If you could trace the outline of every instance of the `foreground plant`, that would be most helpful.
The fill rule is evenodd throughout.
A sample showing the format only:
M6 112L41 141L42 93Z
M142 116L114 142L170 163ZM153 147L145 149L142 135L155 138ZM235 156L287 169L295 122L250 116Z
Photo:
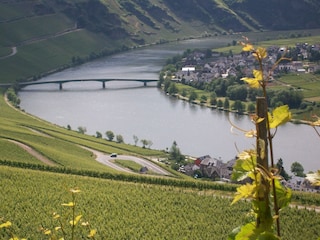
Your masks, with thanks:
M7 239L12 240L26 240L26 238L20 238L15 235L11 227L12 227L12 223L9 221L7 221L0 224L0 229L4 229L4 232L5 230L9 238Z
M68 203L64 203L61 205L69 209L71 213L67 216L72 218L70 219L66 219L67 223L65 223L64 219L61 215L57 213L53 213L53 219L57 221L58 225L53 230L48 228L42 227L41 229L43 233L44 234L48 236L50 240L63 240L72 239L70 240L79 239L80 234L76 234L76 228L79 224L80 225L87 228L89 232L86 237L91 239L95 239L96 231L97 233L96 229L90 229L90 225L89 222L86 222L82 221L82 215L77 213L77 208L76 195L82 192L78 189L70 189L71 194L72 198L72 201Z
M288 205L291 199L291 190L284 187L280 182L279 170L275 168L273 152L273 138L276 132L272 133L270 129L277 129L277 127L291 120L291 114L287 105L281 106L275 109L270 113L268 112L267 89L267 83L274 69L284 57L280 58L272 67L269 71L264 71L265 68L264 61L267 57L267 50L261 47L255 48L245 37L245 41L240 43L243 45L243 51L251 52L258 64L258 68L253 70L253 77L247 77L240 79L247 83L251 88L262 88L263 96L257 98L256 105L256 113L252 118L257 130L246 132L246 136L256 137L256 148L252 150L247 150L239 154L239 155L233 170L233 179L237 181L246 181L247 183L237 188L236 194L232 203L233 204L242 199L250 199L252 203L252 211L254 220L236 229L230 234L229 239L243 240L246 239L280 239L281 232L280 229L280 210Z

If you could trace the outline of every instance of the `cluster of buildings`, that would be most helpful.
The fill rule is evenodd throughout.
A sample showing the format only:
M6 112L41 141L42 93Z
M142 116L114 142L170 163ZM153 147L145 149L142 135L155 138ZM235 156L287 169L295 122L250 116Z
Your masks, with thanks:
M238 76L240 69L242 74L249 76L255 66L255 58L249 52L244 52L235 55L230 52L229 54L214 53L208 58L205 53L199 51L195 51L182 60L184 67L176 73L172 80L175 81L181 81L187 83L195 81L209 82L213 79L220 78L226 78L230 76ZM306 43L302 44L295 44L294 53L290 53L290 50L283 47L274 46L267 48L268 56L265 69L271 69L279 58L281 56L286 52L289 56L293 55L295 59L300 59L293 61L285 61L281 62L274 71L275 74L280 71L302 73L311 73L320 70L320 65L314 62L307 61L312 57L311 51L316 52L320 52L320 44L317 44L310 46Z
M225 163L220 159L213 158L209 155L205 155L197 158L193 162L179 168L179 171L187 175L191 176L195 178L208 178L217 181L228 182L232 182L231 176L236 159L231 160ZM320 193L320 187L316 187L312 186L308 180L304 177L292 176L288 181L284 180L281 181L283 185L294 190L299 191L312 192L316 192Z

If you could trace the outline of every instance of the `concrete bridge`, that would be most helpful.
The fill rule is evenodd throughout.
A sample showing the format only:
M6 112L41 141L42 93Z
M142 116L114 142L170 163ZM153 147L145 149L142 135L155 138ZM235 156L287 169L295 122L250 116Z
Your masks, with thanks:
M159 80L155 79L125 79L115 78L112 78L108 79L77 79L61 80L41 81L18 82L16 83L6 83L0 84L0 87L9 87L13 85L19 86L20 87L24 87L32 85L51 84L57 84L59 85L59 89L62 90L63 89L63 85L64 83L75 82L93 82L93 81L102 83L102 88L105 88L106 86L106 82L115 81L119 81L134 82L132 81L138 82L142 82L144 86L147 86L147 83L150 82L156 82Z

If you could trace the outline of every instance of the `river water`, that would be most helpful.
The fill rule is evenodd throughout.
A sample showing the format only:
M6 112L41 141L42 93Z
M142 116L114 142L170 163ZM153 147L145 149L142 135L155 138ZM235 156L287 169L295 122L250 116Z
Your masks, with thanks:
M144 139L152 141L151 148L163 150L169 149L175 140L182 153L196 157L208 154L225 162L234 158L238 152L244 149L253 148L254 140L245 138L242 132L231 127L229 120L238 127L249 130L255 127L247 116L241 116L210 109L182 101L166 95L157 88L155 83L148 83L148 87L144 87L138 82L106 82L106 89L102 89L102 84L98 82L82 82L64 84L61 92L57 84L51 84L31 86L25 88L18 93L22 101L21 108L28 112L41 118L64 127L70 125L75 131L80 126L86 127L87 133L94 136L98 130L104 135L106 131L111 130L117 135L122 135L126 143L134 144L133 134L139 138L138 145L142 146L140 140ZM184 41L134 50L101 59L70 69L49 76L40 80L107 78L139 78L143 79L156 78L166 59L189 48L203 48L225 46L231 39L221 38ZM320 169L319 153L320 139L311 127L304 125L296 125L289 123L278 129L274 142L274 151L276 160L281 157L288 172L292 163L298 161L304 166L305 172L312 170Z

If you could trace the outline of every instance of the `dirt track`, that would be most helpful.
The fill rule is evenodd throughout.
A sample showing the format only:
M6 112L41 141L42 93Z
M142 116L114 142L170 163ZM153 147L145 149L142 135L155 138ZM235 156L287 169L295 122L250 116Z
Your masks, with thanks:
M7 140L17 145L26 151L31 155L33 156L42 162L50 166L56 166L56 164L47 158L36 151L30 147L29 146L17 141L13 140Z

